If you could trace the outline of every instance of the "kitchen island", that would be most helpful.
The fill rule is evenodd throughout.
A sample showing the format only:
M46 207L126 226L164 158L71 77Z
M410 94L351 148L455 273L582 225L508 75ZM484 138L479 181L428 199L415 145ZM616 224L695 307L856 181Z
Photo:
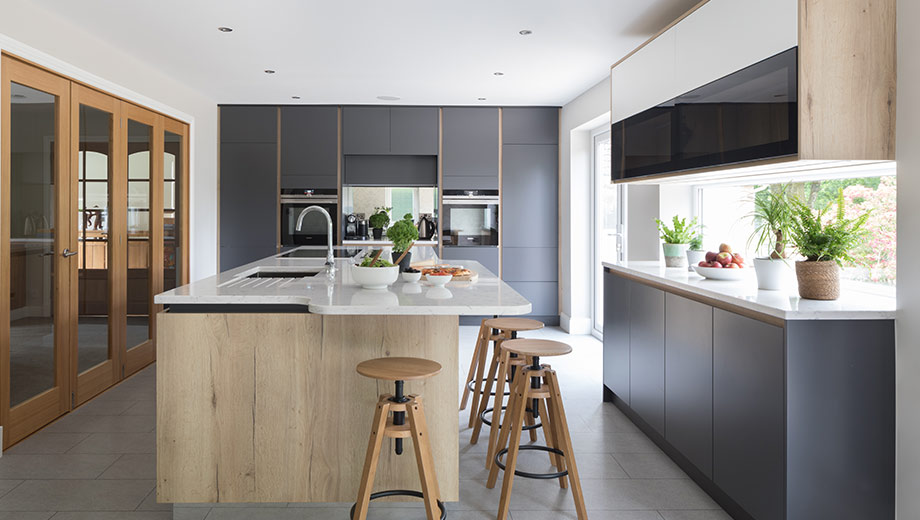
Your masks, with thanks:
M894 518L895 410L895 298L844 287L839 301L802 300L795 291L758 291L752 268L741 281L706 280L684 268L666 268L656 262L631 262L627 264L604 263L604 399L613 402L735 519L780 520Z
M459 500L459 450L457 405L459 401L458 324L459 315L519 315L531 312L530 303L477 262L460 262L480 275L475 282L452 282L443 288L398 282L386 290L365 290L353 283L347 249L336 249L335 274L331 278L323 267L324 259L277 255L156 296L155 303L167 306L157 321L157 497L160 502L186 503L263 502L353 502L357 494L374 408L379 394L393 391L387 384L359 376L354 369L362 360L390 356L422 357L442 364L442 374L425 381L406 382L406 391L424 396L442 501ZM391 447L381 454L375 489L420 489L411 444L400 457Z

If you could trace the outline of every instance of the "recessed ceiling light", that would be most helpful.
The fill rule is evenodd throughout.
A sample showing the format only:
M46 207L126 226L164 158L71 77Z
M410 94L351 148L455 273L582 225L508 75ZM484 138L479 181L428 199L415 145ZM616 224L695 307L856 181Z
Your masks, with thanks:
M526 29L518 31L520 32L518 33L523 36L530 35L532 34L532 30Z
M483 101L487 99L486 97L481 97L477 98L479 101Z
M496 76L502 76L505 74L502 72L498 71L493 73Z
M220 32L228 33L233 31L233 29L229 27L222 26L217 28Z
M400 99L401 98L397 96L387 95L380 95L382 96L377 96L377 99L381 100L390 101L395 101Z
M275 74L275 70L267 69L263 71L265 72L263 73L270 74Z
M301 97L299 96L292 96L292 99L297 100L301 99Z

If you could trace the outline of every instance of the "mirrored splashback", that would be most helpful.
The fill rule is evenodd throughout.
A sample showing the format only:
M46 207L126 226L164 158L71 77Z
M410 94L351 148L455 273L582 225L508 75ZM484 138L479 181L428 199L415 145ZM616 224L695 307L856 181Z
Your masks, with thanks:
M366 187L342 186L342 210L345 215L354 213L363 215L365 219L375 212L375 208L382 207L392 208L391 215L391 220L401 219L407 213L412 214L413 221L418 221L420 215L430 215L437 218L438 212L438 197L437 188L431 187Z

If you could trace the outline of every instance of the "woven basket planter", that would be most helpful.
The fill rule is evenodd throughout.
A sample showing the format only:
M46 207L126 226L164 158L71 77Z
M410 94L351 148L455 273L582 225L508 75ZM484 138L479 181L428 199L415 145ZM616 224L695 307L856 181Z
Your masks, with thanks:
M798 282L798 290L801 297L806 299L823 300L834 300L838 298L840 293L840 270L835 261L797 261L795 265Z

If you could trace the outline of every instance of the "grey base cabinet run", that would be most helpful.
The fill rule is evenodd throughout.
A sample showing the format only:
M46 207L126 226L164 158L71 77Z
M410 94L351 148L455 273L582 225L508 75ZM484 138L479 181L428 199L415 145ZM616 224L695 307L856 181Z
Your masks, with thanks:
M723 303L697 295L675 294L670 288L627 277L606 269L604 276L604 397L618 406L734 518L762 520L894 519L895 406L894 320L775 320L745 311L745 316Z

